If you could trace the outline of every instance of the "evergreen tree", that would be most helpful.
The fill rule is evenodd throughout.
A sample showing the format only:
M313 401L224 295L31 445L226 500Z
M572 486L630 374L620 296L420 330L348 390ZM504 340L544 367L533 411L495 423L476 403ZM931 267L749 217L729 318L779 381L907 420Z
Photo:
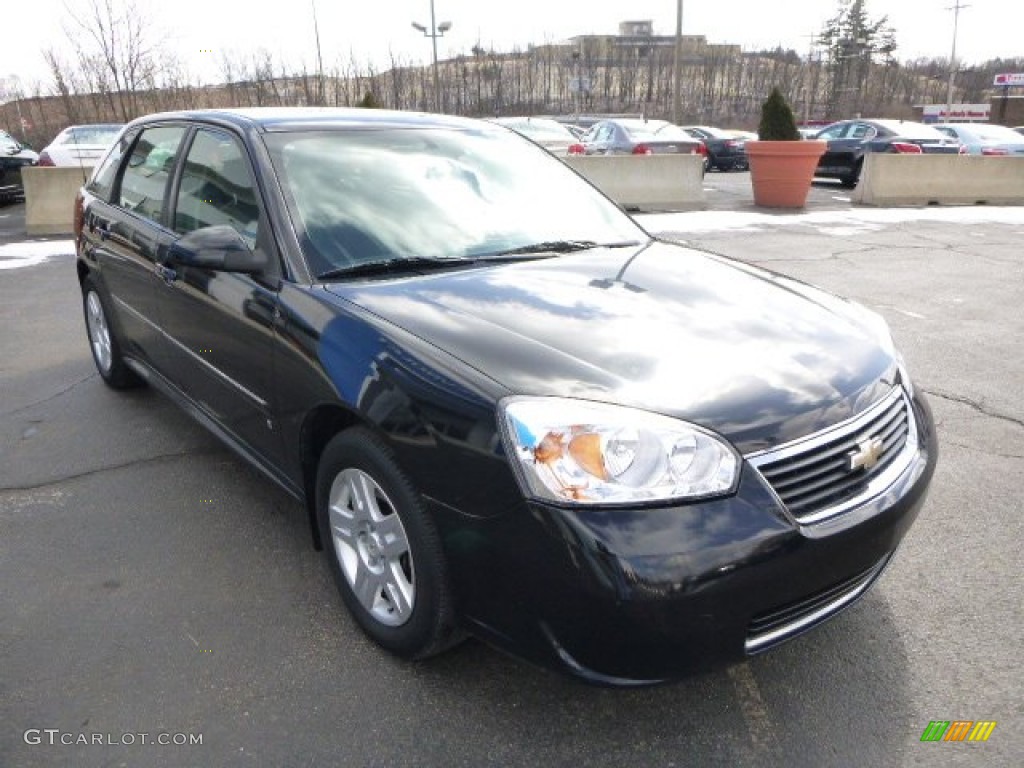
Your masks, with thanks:
M382 107L374 95L372 91L367 91L361 100L357 103L357 107L364 108L378 109Z
M888 16L872 19L868 14L865 0L840 0L837 15L827 21L818 40L825 47L828 75L828 89L827 100L829 116L837 119L848 117L861 112L866 103L865 92L873 61L891 63L897 47L892 27L888 23Z
M762 106L758 134L759 139L763 141L795 141L801 138L795 124L795 119L792 111L778 87L774 87L769 96Z

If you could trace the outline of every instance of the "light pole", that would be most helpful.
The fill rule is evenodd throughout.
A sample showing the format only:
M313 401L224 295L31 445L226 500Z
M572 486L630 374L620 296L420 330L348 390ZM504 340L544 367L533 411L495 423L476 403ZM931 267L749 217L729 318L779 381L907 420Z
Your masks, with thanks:
M947 101L945 115L943 122L946 123L950 122L952 106L955 75L957 67L956 62L956 48L958 25L958 18L960 10L971 6L962 4L957 0L954 5L946 10L954 10L954 18L953 37L947 93Z
M674 47L673 70L673 101L672 122L677 125L681 122L681 96L680 92L682 41L683 0L677 0L677 8Z
M434 100L434 112L441 112L437 46L437 37L443 37L445 32L449 31L453 25L449 20L437 24L435 18L434 0L430 0L430 27L429 31L425 26L416 22L412 22L412 27L423 33L425 37L431 38L432 44L432 65Z

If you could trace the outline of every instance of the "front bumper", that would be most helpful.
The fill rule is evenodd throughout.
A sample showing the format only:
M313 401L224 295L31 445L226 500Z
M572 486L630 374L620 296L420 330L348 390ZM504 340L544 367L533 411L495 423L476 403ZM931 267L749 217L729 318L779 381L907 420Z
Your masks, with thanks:
M452 509L437 509L459 599L470 630L486 640L537 663L607 684L635 684L675 678L771 648L827 620L864 594L883 571L922 506L937 458L932 417L925 401L913 399L917 442L912 459L890 486L836 518L805 526L791 516L756 470L745 464L737 491L732 497L688 505L650 509L570 510L532 503L520 514L504 514L497 518L452 520Z

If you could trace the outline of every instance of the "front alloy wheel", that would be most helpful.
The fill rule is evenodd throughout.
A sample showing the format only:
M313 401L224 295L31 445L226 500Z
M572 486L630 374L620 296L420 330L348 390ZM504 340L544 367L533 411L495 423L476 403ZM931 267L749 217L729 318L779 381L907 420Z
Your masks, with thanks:
M400 626L410 619L415 603L415 589L414 566L405 529L390 500L373 478L360 469L348 468L339 473L332 484L328 504L329 520L335 554L345 578L360 604L376 620L387 626Z

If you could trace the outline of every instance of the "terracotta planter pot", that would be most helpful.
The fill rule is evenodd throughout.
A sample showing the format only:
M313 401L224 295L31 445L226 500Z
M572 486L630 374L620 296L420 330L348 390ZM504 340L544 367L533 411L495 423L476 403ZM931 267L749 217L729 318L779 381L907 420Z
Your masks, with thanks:
M804 206L818 162L827 145L825 141L801 140L797 141L750 141L746 144L755 204L763 207L800 208Z

